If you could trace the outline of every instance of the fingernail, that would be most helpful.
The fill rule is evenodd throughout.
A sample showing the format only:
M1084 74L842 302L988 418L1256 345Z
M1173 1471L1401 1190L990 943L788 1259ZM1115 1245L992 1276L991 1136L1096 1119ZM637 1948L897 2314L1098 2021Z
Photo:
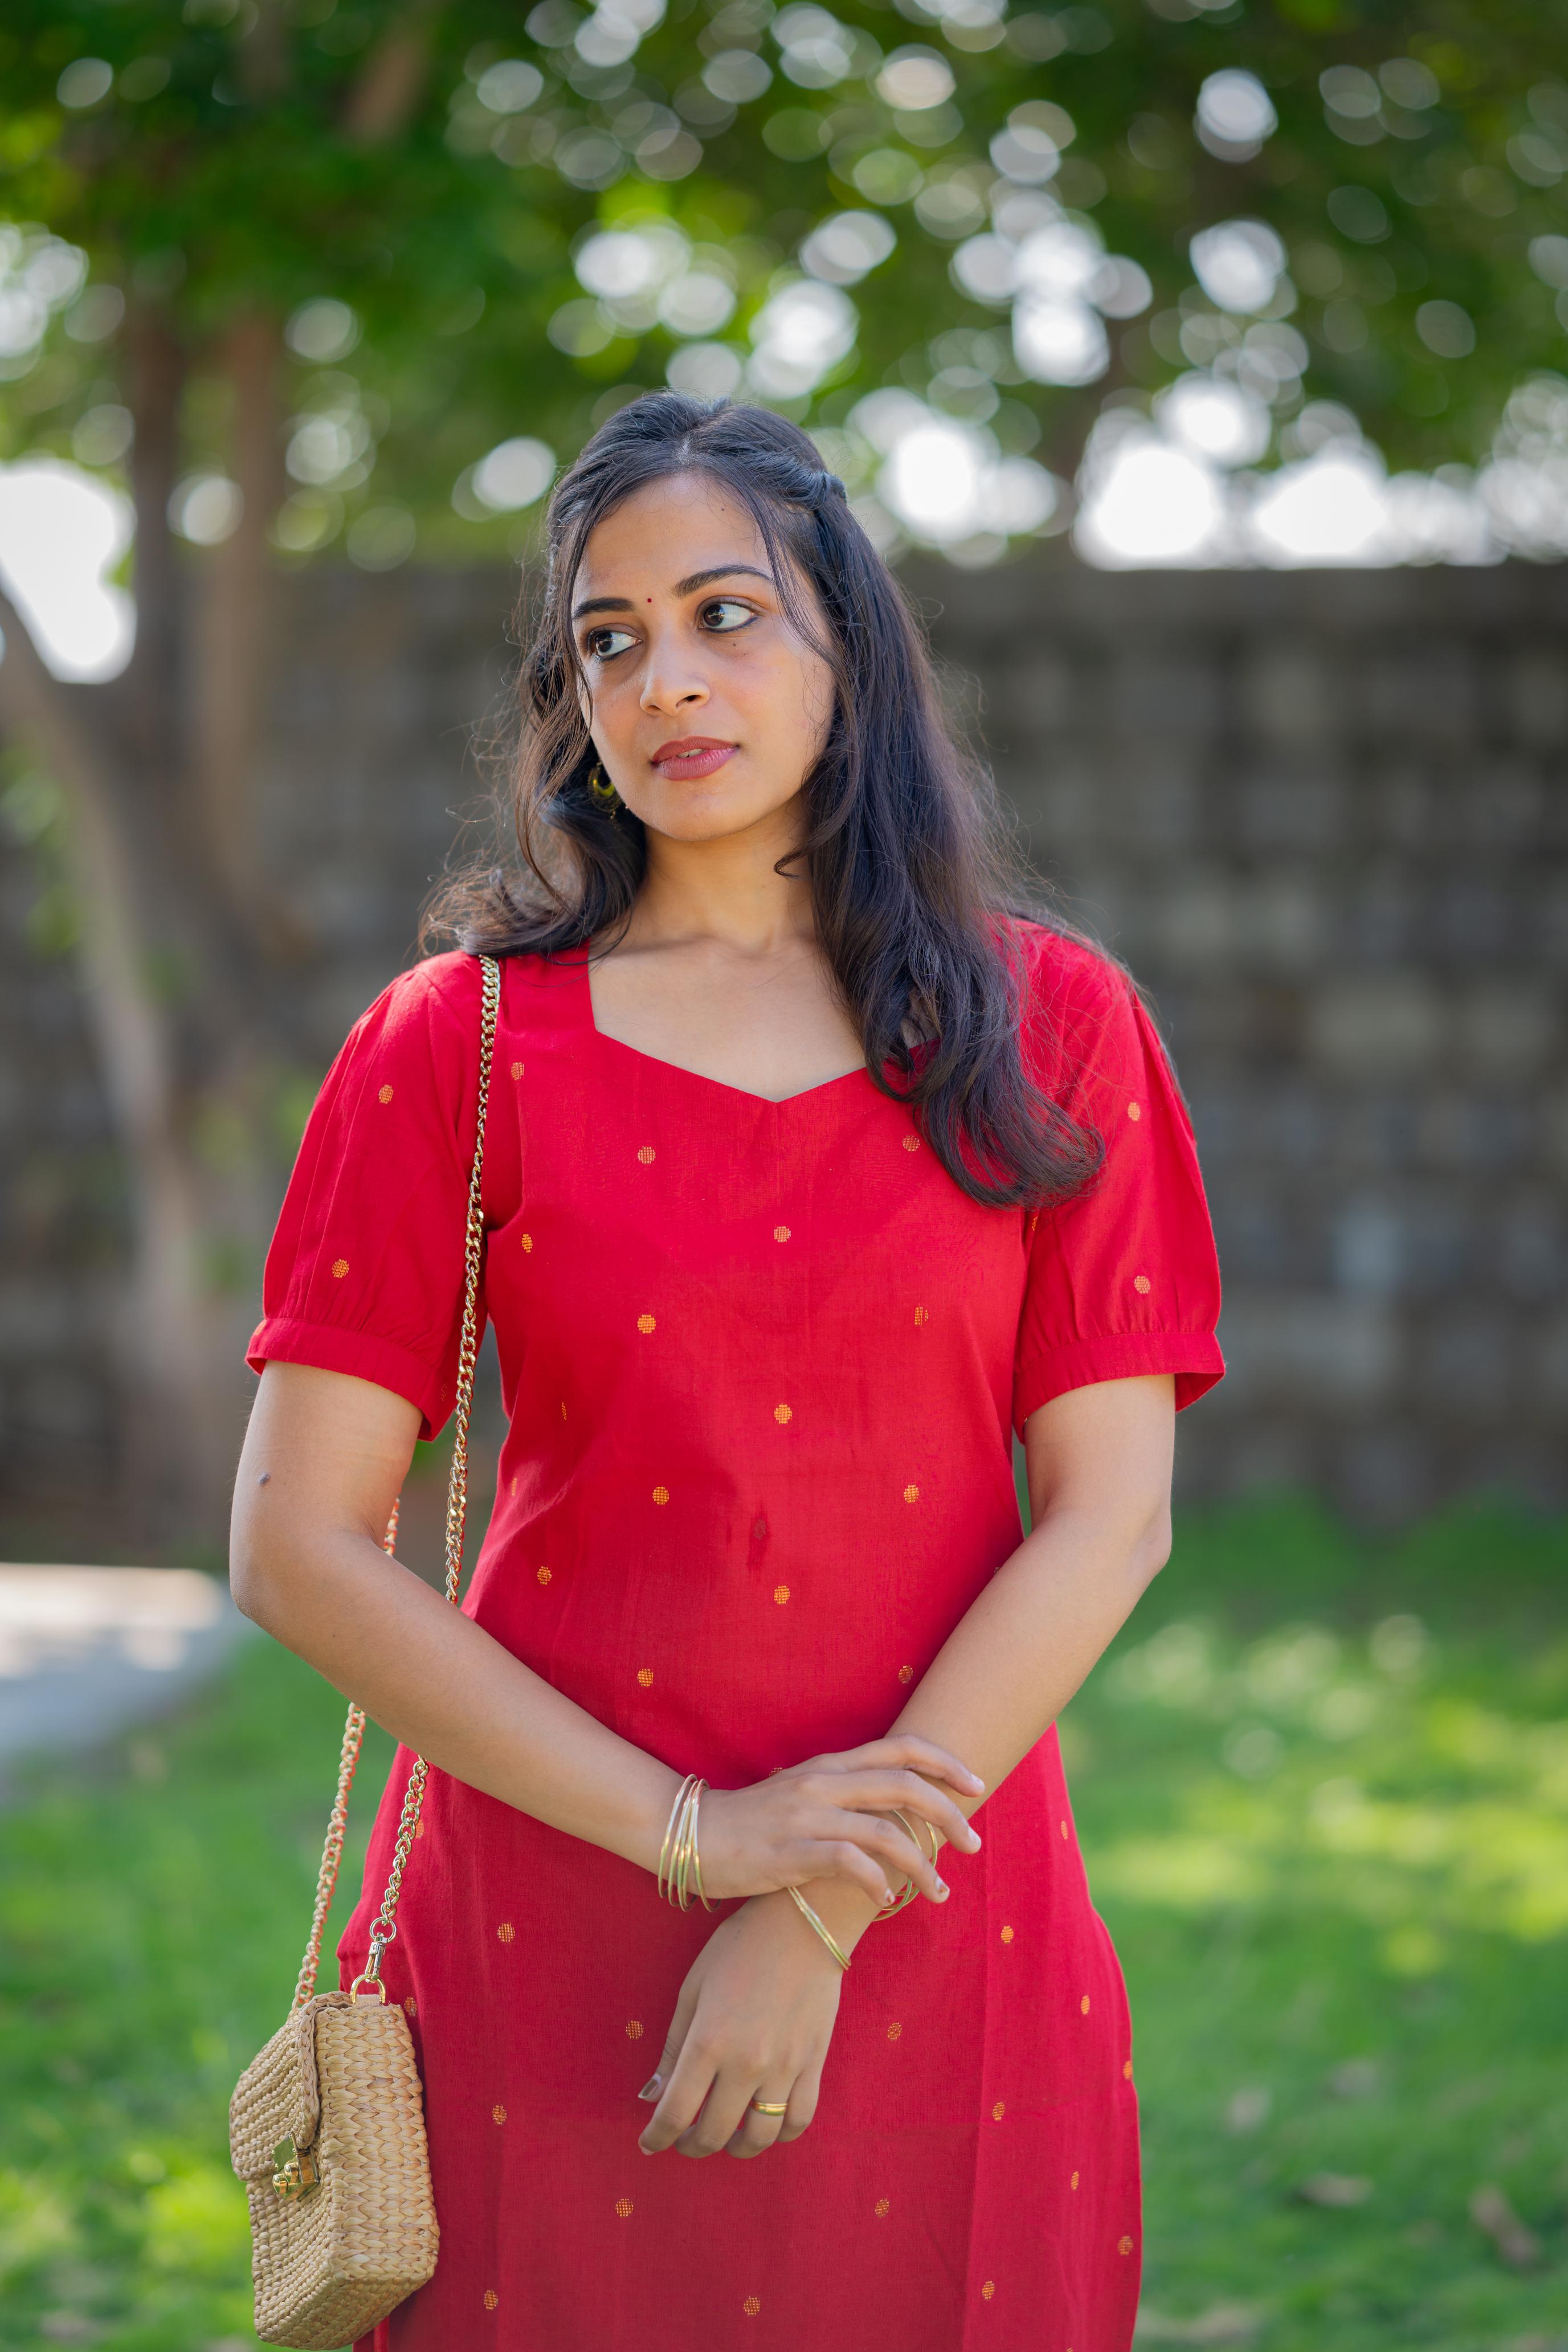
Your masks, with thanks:
M973 1847L977 1849L981 1846L982 1841L978 1833L971 1830L970 1834Z
M657 2095L661 2084L661 2076L656 2073L641 2089L637 2095L641 2099L648 2099Z
M939 1877L935 1883L940 1897L945 1900L949 1895L951 1890L948 1885Z

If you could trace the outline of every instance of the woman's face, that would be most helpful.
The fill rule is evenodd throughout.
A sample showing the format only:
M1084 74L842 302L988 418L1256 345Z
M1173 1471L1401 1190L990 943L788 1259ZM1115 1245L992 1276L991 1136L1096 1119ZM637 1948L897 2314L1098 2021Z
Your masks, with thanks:
M773 818L795 800L826 739L835 700L832 671L787 623L760 535L748 511L706 474L667 477L634 494L591 532L574 586L571 624L587 686L582 707L601 766L626 804L655 833L690 843L732 835ZM815 612L815 595L803 584L801 600Z

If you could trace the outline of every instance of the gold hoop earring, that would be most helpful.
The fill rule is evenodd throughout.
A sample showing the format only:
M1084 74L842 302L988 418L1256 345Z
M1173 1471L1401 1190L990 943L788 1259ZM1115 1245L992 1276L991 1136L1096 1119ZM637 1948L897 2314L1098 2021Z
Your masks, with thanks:
M595 765L589 777L589 790L595 799L606 803L616 803L618 797L613 782L605 778L601 768Z

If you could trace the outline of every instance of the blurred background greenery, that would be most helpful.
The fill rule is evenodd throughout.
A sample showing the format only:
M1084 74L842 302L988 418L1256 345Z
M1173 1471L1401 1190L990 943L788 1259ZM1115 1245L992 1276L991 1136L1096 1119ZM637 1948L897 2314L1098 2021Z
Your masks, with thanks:
M1562 1532L1504 1508L1456 1511L1400 1539L1356 1540L1310 1507L1274 1505L1187 1516L1172 1563L1062 1726L1082 1844L1130 1980L1149 2204L1142 2343L1257 2346L1260 2352L1552 2352L1568 2341L1568 2135L1561 1942L1568 1916L1568 1647L1561 1602ZM191 1720L142 1730L89 1767L38 1774L26 1806L0 1825L0 2347L94 2343L109 2352L222 2352L249 2343L244 2200L226 2166L226 2104L234 2075L276 2023L298 1964L341 1727L341 1704L300 1664L258 1639ZM353 1885L387 1743L369 1744L344 1887Z

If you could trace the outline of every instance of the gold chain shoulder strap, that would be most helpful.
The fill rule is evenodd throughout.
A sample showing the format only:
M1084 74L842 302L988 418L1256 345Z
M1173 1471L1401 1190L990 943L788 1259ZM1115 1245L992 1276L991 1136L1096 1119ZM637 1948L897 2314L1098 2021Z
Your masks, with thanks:
M500 993L500 967L493 958L481 957L482 1004L476 1141L468 1197L465 1250L465 1288L454 1412L454 1435L446 1518L445 1594L448 1604L457 1605L461 1577L466 1521L468 1445L477 1356L478 1306L483 1252L482 1171L489 1093ZM297 2010L314 1998L322 1938L342 1860L350 1792L363 1740L365 1718L362 1709L350 1703L342 1748L337 1789L323 1846L310 1936L292 2005ZM405 1872L418 1825L428 1770L425 1758L416 1756L405 1796L392 1864L379 1912L372 1927L366 1969L351 1985L351 1992L373 1989L384 2002L385 1994L380 1973L384 1948L396 1937L395 1914ZM392 1555L396 1543L398 1507L395 1504L384 1541L384 1550Z

